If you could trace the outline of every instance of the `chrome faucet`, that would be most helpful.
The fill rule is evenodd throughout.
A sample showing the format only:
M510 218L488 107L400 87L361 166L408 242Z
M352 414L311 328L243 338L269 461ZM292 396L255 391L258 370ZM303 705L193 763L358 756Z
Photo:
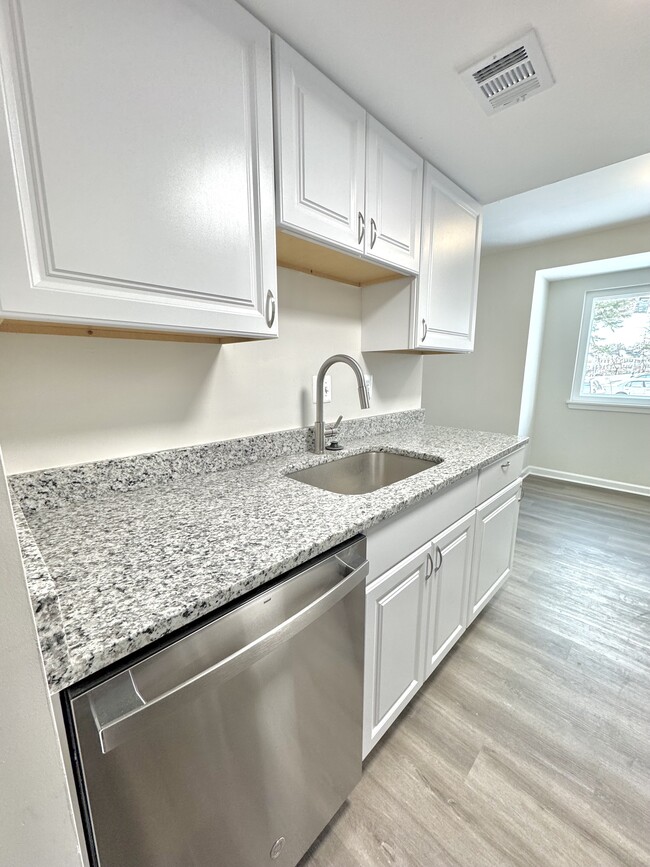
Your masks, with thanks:
M324 379L327 372L332 365L337 362L343 362L351 367L357 378L360 407L366 410L370 405L370 400L363 370L355 359L345 354L337 354L328 358L322 365L318 373L316 385L317 402L316 419L314 427L315 441L315 454L324 454L326 436L334 434L343 417L340 417L333 427L327 429L323 420L324 406Z

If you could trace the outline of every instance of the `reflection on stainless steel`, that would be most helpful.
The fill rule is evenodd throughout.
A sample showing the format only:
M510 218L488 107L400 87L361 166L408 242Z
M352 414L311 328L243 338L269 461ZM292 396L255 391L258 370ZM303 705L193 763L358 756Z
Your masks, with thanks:
M78 770L90 819L91 836L100 867L204 867L257 867L270 862L293 867L352 790L361 774L362 698L365 579L368 570L364 538L358 538L259 593L249 600L133 666L72 698L70 705L79 756Z
M331 492L351 495L367 493L389 485L442 463L442 457L429 460L383 451L370 451L352 455L302 470L287 474L291 478Z
M316 385L317 405L316 420L314 425L315 453L323 455L325 448L325 440L327 435L333 435L341 421L341 416L333 427L326 430L323 418L324 410L324 379L327 372L334 363L342 362L351 367L357 379L360 407L366 410L370 405L370 399L363 371L357 361L350 356L343 354L337 354L328 358L322 365L318 373Z

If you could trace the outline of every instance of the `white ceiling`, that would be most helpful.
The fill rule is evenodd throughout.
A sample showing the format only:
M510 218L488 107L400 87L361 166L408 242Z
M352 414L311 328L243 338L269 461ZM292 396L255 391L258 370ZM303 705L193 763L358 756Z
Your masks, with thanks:
M595 230L616 224L650 218L650 153L570 178L487 205L484 209L483 248L496 248L537 242L555 237ZM650 235L647 244L650 250Z
M454 0L452 4L434 0L241 0L242 4L295 47L415 149L484 204L650 152L650 13L647 0ZM516 106L487 117L458 75L458 71L529 30L535 27L556 82L552 88Z

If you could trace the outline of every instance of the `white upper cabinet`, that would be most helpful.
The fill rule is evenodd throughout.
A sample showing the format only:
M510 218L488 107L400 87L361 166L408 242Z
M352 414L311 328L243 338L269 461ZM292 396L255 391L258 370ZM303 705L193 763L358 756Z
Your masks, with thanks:
M422 225L422 251L420 273L416 286L416 314L412 339L412 347L441 351L468 352L473 350L482 220L480 205L428 163L425 168Z
M420 246L423 180L423 159L373 118L368 115L367 130L366 190L366 207L365 212L366 228L365 249L366 255L384 264L390 265L412 273L418 273L420 262Z
M0 317L212 334L267 337L277 335L270 32L233 0L139 0L98 0L84 4L74 0L1 0L2 76L9 135L0 137L0 220L4 248L0 266Z
M406 351L469 352L473 351L476 312L482 221L481 206L430 164L425 164L421 230L421 253L418 278L411 280L392 280L380 284L364 286L362 294L362 351Z
M273 36L276 139L278 225L289 230L308 234L315 239L356 253L363 250L363 227L366 145L366 111L282 40Z
M419 267L423 161L401 141L366 113L364 109L281 39L273 36L276 155L276 180L278 225L289 232L306 236L324 244L354 253L409 273L417 273Z

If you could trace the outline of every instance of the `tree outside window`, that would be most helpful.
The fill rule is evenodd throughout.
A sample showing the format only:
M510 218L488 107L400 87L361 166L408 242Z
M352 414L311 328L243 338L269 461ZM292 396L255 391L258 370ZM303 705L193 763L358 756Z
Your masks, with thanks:
M618 404L650 407L650 287L643 286L619 290L600 291L586 293L581 332L571 401L614 405Z

